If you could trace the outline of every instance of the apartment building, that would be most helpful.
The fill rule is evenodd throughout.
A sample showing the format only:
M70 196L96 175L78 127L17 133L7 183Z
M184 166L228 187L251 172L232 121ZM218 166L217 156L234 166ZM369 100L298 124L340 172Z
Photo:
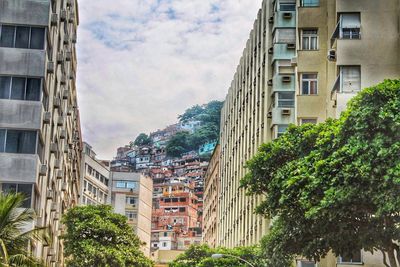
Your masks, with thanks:
M217 220L218 206L218 196L220 195L219 180L220 145L217 144L212 155L204 180L205 181L204 198L203 221L203 235L202 242L207 244L211 247L217 247L217 240L218 224Z
M140 240L146 244L142 248L142 249L146 256L150 256L151 230L152 202L153 183L151 178L138 173L128 172L116 172L110 171L111 193L111 203L116 213L124 215L128 218L128 223L132 226Z
M338 117L352 97L363 88L376 84L387 78L398 78L400 74L400 0L386 0L382 1L370 0L264 0L258 14L227 95L221 116L221 132L220 191L218 205L218 227L217 244L230 247L255 244L268 232L269 221L253 213L254 208L260 203L260 197L248 197L243 190L239 188L239 180L247 173L243 166L256 152L261 143L268 142L284 133L289 124L315 123L322 122L330 117ZM335 266L337 261L342 264L362 261L340 257L331 261L327 260L326 266ZM360 256L366 266L376 266L369 254L362 252ZM304 267L307 262L300 262Z
M51 233L52 241L50 245L33 242L30 246L34 255L41 258L50 266L63 266L63 244L59 237L64 229L60 221L61 217L67 209L77 204L80 191L80 160L82 146L80 124L75 81L77 64L75 47L78 18L77 2L73 0L0 0L0 183L2 192L20 192L25 194L27 198L24 206L33 208L37 214L36 225L49 227Z
M108 204L111 202L110 196L110 192L109 188L110 184L109 180L110 172L109 168L103 162L96 159L96 154L92 148L87 142L83 142L81 173L81 197L79 203L83 205L87 205Z

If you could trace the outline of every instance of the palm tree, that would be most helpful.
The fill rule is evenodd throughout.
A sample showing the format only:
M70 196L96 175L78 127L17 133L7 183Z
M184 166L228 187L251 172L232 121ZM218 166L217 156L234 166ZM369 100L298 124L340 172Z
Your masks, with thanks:
M36 228L27 230L32 223L36 216L33 209L22 207L25 198L22 194L14 193L5 194L0 192L0 267L19 266L24 266L28 267L33 266L45 266L45 264L38 259L32 256L28 251L28 245L31 240L43 240L45 228Z

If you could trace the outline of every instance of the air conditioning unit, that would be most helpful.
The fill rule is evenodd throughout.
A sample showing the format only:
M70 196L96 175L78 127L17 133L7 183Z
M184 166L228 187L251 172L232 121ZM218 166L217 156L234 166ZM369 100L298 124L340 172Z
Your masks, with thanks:
M63 130L60 130L60 139L65 139L67 134L65 129L61 129Z
M274 18L272 15L268 20L269 23L272 24L274 23Z
M273 81L274 80L270 79L268 81L268 86L272 86L273 85Z
M64 151L63 149L64 153L68 153L69 148L68 144L64 144Z
M58 179L62 179L64 176L64 171L62 170L57 170L56 173L56 178Z
M43 123L45 124L49 124L51 120L51 113L47 111L43 113Z
M282 78L282 82L286 83L291 82L291 76L283 76Z
M57 59L57 63L60 64L64 61L64 56L62 51L60 52L58 52L56 57Z
M50 151L51 153L55 153L59 150L58 149L57 143L51 143L50 146Z
M54 202L51 203L50 211L53 212L54 212L58 211L58 203Z
M68 21L69 23L73 23L74 22L75 14L72 10L69 14L69 18Z
M67 6L67 7L71 7L73 3L73 0L67 0L67 4L66 2Z
M336 51L337 50L331 49L328 51L327 59L330 61L336 61L337 56Z
M271 119L272 117L272 112L268 112L267 114L267 118Z
M39 171L39 175L41 176L45 176L47 173L47 166L46 164L42 164L41 166L40 164Z
M288 43L287 45L287 49L295 49L296 47L297 46L293 43Z
M53 190L49 189L48 189L46 193L46 199L53 199Z
M72 109L73 108L69 107L67 109L67 115L70 116L72 115Z
M65 45L68 45L69 43L70 37L68 33L66 33L65 32L63 41Z
M64 100L68 99L69 95L69 93L68 89L64 89L62 93L62 97Z
M47 255L50 256L54 256L55 254L55 249L53 248L49 248L48 253Z
M60 218L60 213L58 212L56 212L54 216L54 220L58 221Z
M297 66L297 57L293 57L291 60L291 66Z
M282 109L282 110L281 114L284 115L290 115L291 114L291 110L289 109Z
M74 42L74 45L77 41L77 34L76 33L72 35L71 40L73 44Z
M63 191L67 191L68 184L65 182L61 184L63 185L62 186L61 190Z
M51 13L51 19L50 17L51 25L52 26L56 26L58 23L58 15L57 13L53 13L52 15Z
M57 120L57 126L63 126L64 124L64 116L62 115L58 117Z
M54 161L54 169L60 169L61 167L61 160L57 159Z
M63 72L61 75L60 83L61 85L65 85L66 83L66 76Z
M72 55L73 54L69 51L65 52L65 57L66 61L71 61Z
M54 67L54 62L50 61L47 63L47 73L54 73L55 65Z
M57 97L54 97L53 104L54 108L59 108L61 104L61 99Z
M273 47L270 47L268 50L269 55L270 54L273 54Z
M284 12L283 14L283 18L287 19L291 19L292 17L292 13L290 12Z
M63 8L60 12L60 21L63 22L66 20L67 15L67 11L64 9Z
M69 76L70 80L75 80L75 75L72 71Z

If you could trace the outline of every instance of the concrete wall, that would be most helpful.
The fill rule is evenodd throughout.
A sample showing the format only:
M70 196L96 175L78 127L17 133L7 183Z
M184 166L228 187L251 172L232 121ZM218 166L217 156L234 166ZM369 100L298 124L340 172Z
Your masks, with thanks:
M24 49L6 48L0 47L0 62L3 64L0 64L0 74L5 75L19 75L24 76L43 77L45 72L45 51L39 50ZM2 18L0 14L0 19ZM2 20L0 20L1 24Z
M50 0L0 0L0 14L1 22L5 23L14 24L31 25L35 25L48 26L49 16Z
M32 183L36 183L36 178L38 174L38 169L40 161L37 155L18 154L4 153L0 153L0 181L5 182L15 182Z
M40 129L42 122L42 103L37 101L28 101L10 100L6 100L0 99L0 128L5 128L28 129Z

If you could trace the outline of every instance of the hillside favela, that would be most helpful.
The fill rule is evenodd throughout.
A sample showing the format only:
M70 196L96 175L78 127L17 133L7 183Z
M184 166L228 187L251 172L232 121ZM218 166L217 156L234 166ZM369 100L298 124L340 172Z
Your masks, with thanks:
M400 267L400 0L0 0L0 267Z

